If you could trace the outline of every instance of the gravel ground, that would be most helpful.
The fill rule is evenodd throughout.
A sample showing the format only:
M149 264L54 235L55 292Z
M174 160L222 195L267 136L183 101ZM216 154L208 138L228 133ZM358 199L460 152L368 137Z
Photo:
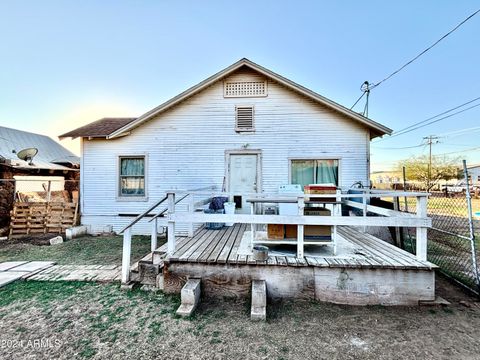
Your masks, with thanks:
M268 304L268 322L255 324L249 320L249 306L248 302L227 300L202 303L195 316L189 319L177 318L174 313L179 304L178 297L136 290L129 292L121 291L118 286L73 282L17 282L0 290L0 358L5 359L152 359L156 358L175 359L480 359L480 345L477 334L480 326L480 306L477 299L469 296L443 279L438 280L438 293L453 302L449 307L354 307L312 302L292 301Z

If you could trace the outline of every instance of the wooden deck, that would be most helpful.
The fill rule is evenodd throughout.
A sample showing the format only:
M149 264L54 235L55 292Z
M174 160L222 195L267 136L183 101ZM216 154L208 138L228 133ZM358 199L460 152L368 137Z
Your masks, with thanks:
M337 232L343 245L335 256L324 247L316 246L303 258L275 255L273 246L270 246L271 254L267 261L255 261L252 255L245 255L246 249L245 243L241 245L244 232L249 230L249 225L238 224L219 230L199 229L193 237L178 237L176 250L171 256L166 256L166 245L156 250L153 257L162 257L161 288L168 293L179 293L188 279L196 278L201 279L203 296L222 298L227 297L249 297L253 280L265 280L268 298L299 298L354 305L415 305L422 301L433 301L435 297L435 270L436 266L426 261L420 261L413 255L353 227L339 226Z
M403 269L432 269L437 266L425 261L418 261L415 256L371 235L363 233L354 228L345 226L338 228L338 235L355 246L355 254L340 254L336 256L306 256L302 259L295 256L269 256L267 261L255 261L251 255L238 254L238 252L243 235L248 226L244 224L237 224L231 227L225 227L220 230L208 230L204 228L199 229L193 237L178 237L176 250L172 255L165 258L165 263L184 263L219 264L235 264L302 267L306 266L340 268L364 268ZM155 251L157 253L166 253L166 244Z

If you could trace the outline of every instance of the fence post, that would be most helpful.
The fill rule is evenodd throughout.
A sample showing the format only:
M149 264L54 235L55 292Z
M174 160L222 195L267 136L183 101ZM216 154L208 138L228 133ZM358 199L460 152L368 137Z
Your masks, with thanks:
M301 258L301 260L304 256L304 225L297 224L297 258ZM300 216L304 216L305 198L299 195L298 200L298 215Z
M427 227L416 227L416 256L419 261L427 261ZM417 217L426 218L427 216L427 196L418 196L416 205L417 209Z
M159 218L155 218L152 222L151 229L151 252L155 251L157 248L157 224L158 226L157 219Z
M174 252L176 247L175 228L175 222L172 218L172 215L176 214L175 213L175 193L173 192L169 192L167 193L168 201L168 221L167 244L167 251L168 255L172 255Z
M129 282L130 278L130 272L131 250L131 226L124 231L123 238L123 244L122 267L122 282L123 284L127 284Z
M468 210L468 215L469 229L471 248L472 265L475 273L475 280L477 287L480 287L480 280L477 261L476 260L476 252L475 235L473 221L473 215L469 181L466 160L463 160L463 167L464 175L466 182L466 198Z
M47 193L47 202L50 202L51 200L51 180L48 180Z

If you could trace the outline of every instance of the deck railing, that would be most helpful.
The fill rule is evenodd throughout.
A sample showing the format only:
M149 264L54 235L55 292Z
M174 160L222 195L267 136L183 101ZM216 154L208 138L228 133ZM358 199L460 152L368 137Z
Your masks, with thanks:
M167 248L167 254L173 254L176 249L176 225L182 223L189 224L188 233L192 237L195 224L216 222L223 223L264 224L284 224L297 225L297 257L303 257L304 237L304 225L348 226L369 226L392 227L405 227L416 228L416 258L421 261L427 261L427 230L432 224L431 219L427 217L427 201L428 193L416 192L383 191L373 190L356 193L319 194L285 195L260 193L242 194L245 198L256 200L262 199L266 202L277 203L282 202L297 203L298 209L298 215L265 215L252 213L248 214L207 214L200 210L214 197L221 196L231 198L239 193L207 191L167 191L166 195L167 207L150 220L155 223L159 215L166 213L166 220L168 229ZM336 203L363 211L361 216L342 216L342 211L336 211L330 216L304 216L305 202L314 201L320 202L324 199L330 199L336 197ZM370 205L368 199L379 197L386 198L413 197L417 201L416 214L412 214ZM122 282L129 282L130 251L131 241L131 226L126 226L124 235ZM176 205L184 199L188 199L188 211L176 211ZM152 249L153 245L154 230L152 226ZM139 217L131 223L140 221Z

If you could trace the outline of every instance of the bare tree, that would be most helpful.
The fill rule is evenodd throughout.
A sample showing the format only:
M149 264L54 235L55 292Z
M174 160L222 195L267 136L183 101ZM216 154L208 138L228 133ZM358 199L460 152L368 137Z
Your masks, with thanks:
M425 190L429 191L442 180L447 181L453 179L458 179L459 173L459 167L456 165L461 162L456 158L447 158L433 157L430 164L430 158L427 156L420 156L400 161L397 166L401 172L403 165L406 169L406 174L407 180L411 180L419 182Z

